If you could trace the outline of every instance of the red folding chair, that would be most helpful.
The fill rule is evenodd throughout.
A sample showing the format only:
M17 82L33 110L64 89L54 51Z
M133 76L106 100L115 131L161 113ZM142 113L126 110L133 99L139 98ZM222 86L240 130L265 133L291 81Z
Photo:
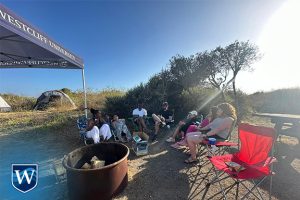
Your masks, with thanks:
M258 187L267 177L272 175L272 164L275 160L274 155L268 156L273 153L272 149L276 136L275 129L266 127L250 125L251 124L243 124L243 123L239 125L239 137L241 142L241 146L240 151L234 154L230 154L219 156L214 156L209 159L213 166L216 176L207 184L208 188L211 184L219 183L221 190L213 196L223 193L222 194L226 200L226 194L236 186L235 199L238 199L239 193L239 186L241 185L246 188L248 192L240 199L245 199L251 194L255 197L259 199L264 199L261 193L258 189ZM238 172L229 167L227 162L234 162L242 166L244 169ZM220 182L228 178L234 179L234 183L231 185L224 188ZM253 185L250 190L244 183L246 181L252 181ZM271 199L271 195L272 179L270 181L269 195L269 199ZM258 191L259 197L254 193L255 188ZM221 177L224 173L226 176L222 178Z

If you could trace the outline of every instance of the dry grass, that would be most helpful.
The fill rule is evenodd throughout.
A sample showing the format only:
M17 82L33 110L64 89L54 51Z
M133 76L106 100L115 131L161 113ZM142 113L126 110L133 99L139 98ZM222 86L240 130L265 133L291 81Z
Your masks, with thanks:
M62 112L54 111L29 111L25 112L16 112L4 113L0 113L0 135L4 135L9 134L18 130L36 129L39 128L46 129L58 127L62 127L69 122L75 123L78 116L83 114L82 112L74 111L60 111Z

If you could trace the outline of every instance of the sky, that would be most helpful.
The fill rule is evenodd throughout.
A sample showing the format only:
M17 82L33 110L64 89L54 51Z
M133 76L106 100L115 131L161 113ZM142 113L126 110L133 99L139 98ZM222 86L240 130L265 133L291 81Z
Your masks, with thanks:
M253 65L254 71L241 73L237 79L237 87L248 93L259 91L266 91L279 88L300 86L300 82L293 70L297 70L298 62L295 58L298 43L299 27L300 23L296 23L300 16L296 11L300 9L300 3L295 0L236 0L160 1L98 1L94 0L86 1L57 0L53 1L0 0L7 7L15 13L37 27L63 46L84 59L87 88L94 90L101 90L107 88L128 89L148 80L151 76L167 67L170 58L178 54L189 56L198 52L213 49L219 45L224 46L237 40L244 41L249 40L259 46L264 56L262 60ZM73 90L82 89L81 70L41 69L0 69L0 93L10 93L31 96L39 96L41 92L53 89L69 88ZM288 51L287 48L293 48L293 52ZM292 66L289 69L286 65Z

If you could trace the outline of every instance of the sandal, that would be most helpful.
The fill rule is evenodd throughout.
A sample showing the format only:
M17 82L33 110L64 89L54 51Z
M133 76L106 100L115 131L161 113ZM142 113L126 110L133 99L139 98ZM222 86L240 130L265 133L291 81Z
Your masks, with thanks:
M179 145L182 146L187 146L187 142L186 144L185 140L182 140L176 143Z
M190 156L188 159L184 161L186 164L190 164L198 162L198 160L196 159L192 159Z

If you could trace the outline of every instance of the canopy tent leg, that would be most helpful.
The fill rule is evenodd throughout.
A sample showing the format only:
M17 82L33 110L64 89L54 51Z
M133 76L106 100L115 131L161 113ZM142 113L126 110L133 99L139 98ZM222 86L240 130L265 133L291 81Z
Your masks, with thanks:
M84 97L84 106L85 116L87 119L87 100L86 87L85 80L84 69L82 69L82 79L83 83Z

